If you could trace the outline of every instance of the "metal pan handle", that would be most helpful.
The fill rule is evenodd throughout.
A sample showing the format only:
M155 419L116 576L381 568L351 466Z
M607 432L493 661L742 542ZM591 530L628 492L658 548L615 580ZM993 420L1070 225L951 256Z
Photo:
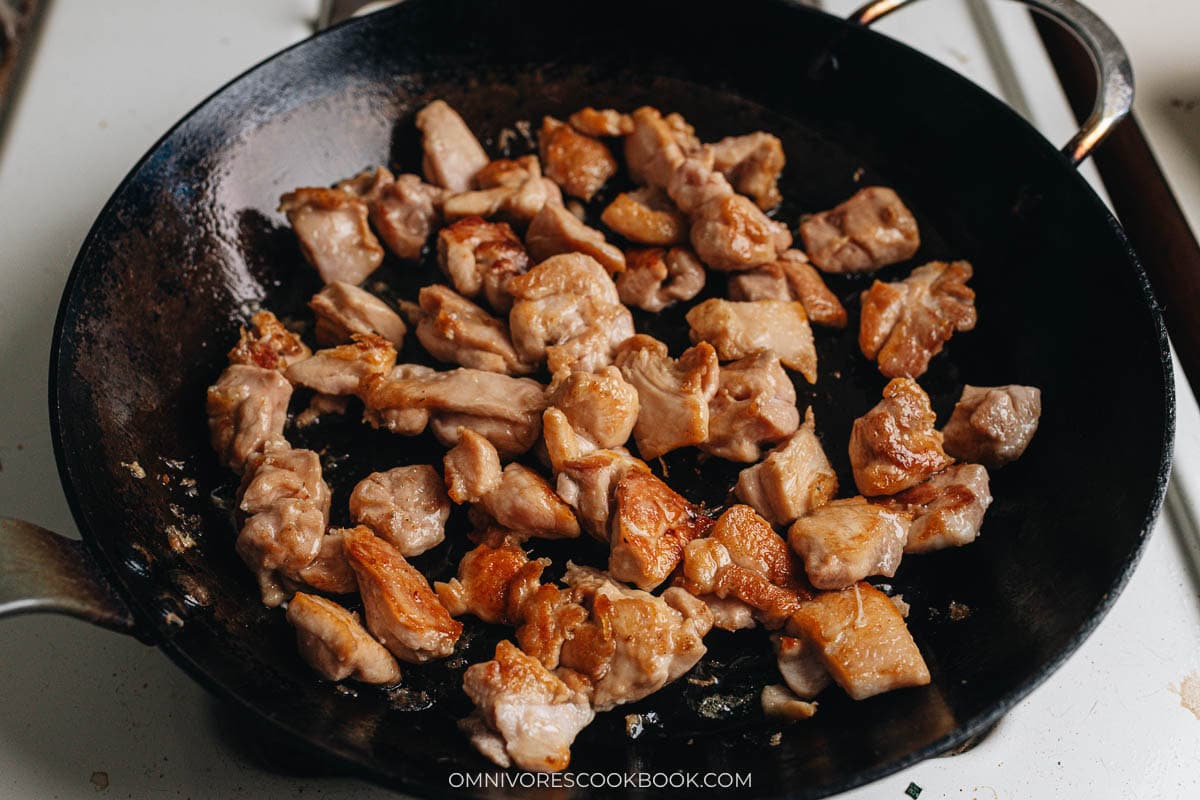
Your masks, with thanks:
M1098 16L1075 0L1015 0L1052 19L1073 33L1089 51L1097 74L1098 93L1092 112L1075 136L1062 148L1062 152L1076 166L1086 159L1120 121L1131 112L1133 101L1133 77L1129 56L1113 31ZM913 3L918 0L873 0L851 14L848 20L867 27L889 14Z
M36 612L52 612L72 616L115 631L141 637L133 615L105 578L93 557L82 542L68 539L27 522L0 517L0 617Z

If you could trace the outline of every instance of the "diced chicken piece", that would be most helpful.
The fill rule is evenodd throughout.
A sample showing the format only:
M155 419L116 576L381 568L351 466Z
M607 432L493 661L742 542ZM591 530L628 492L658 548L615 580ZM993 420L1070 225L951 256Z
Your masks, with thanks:
M461 429L472 430L487 439L500 453L505 460L517 457L528 451L537 441L540 435L540 421L512 421L497 417L463 413L439 413L430 417L430 429L437 441L447 448L451 448L459 443Z
M344 544L347 558L356 575L362 597L368 630L395 656L404 661L420 663L450 655L462 631L462 625L450 617L423 575L408 563L394 547L382 539L356 528L345 535Z
M976 464L956 464L936 474L926 481L887 499L884 506L912 517L904 553L919 553L968 544L976 539L985 513L992 501L986 467Z
M286 615L288 622L296 629L298 648L303 659L322 677L335 682L351 679L370 684L386 685L398 682L401 676L397 663L388 651L370 636L360 623L357 616L336 603L322 597L298 592L289 602Z
M896 377L885 386L881 402L854 422L849 443L849 454L856 485L864 496L892 495L914 486L947 467L953 460L943 452L943 435L934 428L936 419L928 397L915 380Z
M519 544L511 540L505 540L496 544L482 543L464 555L459 564L456 577L447 582L436 582L434 588L440 600L453 617L471 614L487 623L514 625L522 621L525 602L540 586L539 579L542 572L550 563L549 559L530 560Z
M734 631L754 628L757 624L754 615L755 609L744 602L733 597L721 598L714 595L697 595L698 599L704 601L713 615L715 628L728 631Z
M503 159L492 162L476 175L478 189L451 195L443 203L443 215L449 222L475 216L490 219L495 218L525 228L545 205L562 205L562 194L557 184L543 176L537 156L529 155L513 160Z
M545 169L545 175L559 185L566 194L589 201L617 171L617 164L607 146L591 136L578 132L575 128L548 115L544 120L538 137L540 157Z
M689 226L686 216L676 208L664 191L657 187L644 187L628 192L619 194L602 212L601 221L615 232L635 243L654 246L668 246L687 242Z
M352 343L318 351L309 358L294 364L285 371L285 375L292 383L308 387L327 395L347 395L358 394L372 378L378 378L390 372L394 366L396 351L390 341L373 334L351 334Z
M800 300L813 323L842 329L847 324L847 313L838 298L828 289L819 273L809 264L806 256L800 250L788 250L776 261L753 270L740 272L729 279L729 298L738 301L777 300Z
M530 771L557 772L564 770L570 762L570 747L578 733L592 721L594 714L584 693L571 687L544 667L538 660L527 655L506 640L497 645L494 660L470 666L464 674L463 688L476 706L476 712L462 726L478 750L501 767L517 766Z
M767 454L762 462L741 471L735 489L738 498L751 506L760 514L775 524L786 525L820 507L836 495L838 486L836 473L827 458L816 434L814 417L811 408L806 413L805 422L787 441Z
M1021 457L1036 432L1041 412L1041 393L1038 388L1016 385L993 387L976 387L965 385L961 397L943 431L946 452L958 459L979 463L992 468L1001 467Z
M690 309L686 316L692 342L710 342L721 361L737 360L759 352L774 351L784 365L800 372L811 384L817 381L817 357L811 329L802 303L774 301L738 302L712 298Z
M416 114L416 125L421 132L424 155L422 169L427 179L433 184L455 192L468 191L475 176L491 160L459 114L442 100L434 100Z
M931 681L929 671L899 611L887 596L869 584L860 583L841 591L820 593L793 615L790 625L799 629L805 639L815 646L831 676L853 699L860 700L898 688L925 685Z
M659 111L650 107L640 107L631 114L632 130L624 139L624 155L630 177L638 184L662 188L666 187L674 171L682 165L685 157L677 138L677 133L663 118Z
M333 281L311 298L308 305L314 313L316 320L315 332L317 341L326 346L334 346L349 342L353 334L376 334L388 340L397 348L401 347L407 330L402 318L388 305L370 292L340 281Z
M872 575L892 577L901 560L908 534L908 521L903 515L868 502L862 497L831 501L796 521L788 531L788 541L794 551L803 559L809 580L815 588L829 590L845 588Z
M436 374L435 370L427 366L414 364L401 364L393 367L388 374L370 378L360 387L359 394L365 406L362 420L376 428L382 428L400 435L418 435L428 426L430 419L429 411L425 408L396 404L388 405L389 389L393 382L413 379L428 378Z
M239 342L228 354L229 364L240 364L270 369L282 369L311 355L309 348L301 342L300 337L286 329L271 311L260 311L252 316L251 327L241 326Z
M447 287L437 284L420 288L418 306L405 306L412 322L415 317L417 338L429 353L439 360L459 364L465 367L511 375L524 375L533 371L534 366L521 360L514 348L506 324Z
M751 302L767 300L788 301L796 299L780 260L754 269L737 272L730 276L728 282L728 293L730 301Z
M786 162L781 140L774 135L760 131L746 135L727 137L712 145L715 169L724 174L736 191L751 198L762 209L769 209L779 204L783 198L776 184Z
M676 361L668 355L666 345L648 336L639 334L626 341L618 350L617 364L626 380L638 391L639 413L634 433L640 455L650 460L678 448L701 443L707 440L709 433L709 402L715 395L719 381L719 367L716 354L711 346L702 342L686 351Z
M533 219L526 233L526 248L535 262L541 262L553 256L568 253L583 253L595 259L611 275L615 275L626 268L625 256L618 248L607 242L601 232L586 225L562 205L546 204Z
M558 669L563 644L573 636L575 629L588 620L589 611L576 601L576 591L562 589L552 584L541 584L526 598L520 609L520 623L515 632L515 636L522 650L537 659L548 669Z
M214 385L208 388L206 406L211 442L221 462L240 474L247 462L269 439L282 433L287 421L287 409L292 393L292 385L277 370L239 364L234 364L225 369Z
M810 700L815 697L831 683L831 677L815 647L803 639L780 634L772 634L771 639L776 656L778 669L789 689L800 698Z
M339 181L335 184L335 188L353 197L361 199L369 204L378 199L385 189L395 182L395 177L391 171L383 166L376 166L363 170L350 178Z
M817 712L817 704L799 699L789 688L778 684L765 685L759 698L765 716L791 721L811 718Z
M567 122L578 131L586 135L596 137L612 137L625 136L633 132L634 124L630 116L612 109L599 110L589 106L571 114Z
M460 430L458 443L443 458L445 483L450 499L459 504L467 503L476 504L500 486L502 475L502 469L497 450L486 438L468 429Z
M458 292L473 299L483 293L495 310L504 311L512 304L506 286L508 279L526 271L529 266L529 259L519 239L507 223L489 223L478 217L466 217L441 230L438 235L438 260L442 270L449 278Z
M613 508L610 523L610 542L609 572L613 578L633 584L642 590L651 590L667 579L682 558L683 550L689 542L705 534L713 522L701 514L697 508L651 473L634 469L622 477L613 489Z
M571 371L558 374L548 389L548 405L560 410L575 433L583 437L595 448L614 448L624 445L631 435L639 413L639 403L637 389L625 380L617 366L608 366L598 372Z
M871 271L913 257L921 243L916 220L894 191L886 187L865 187L835 208L801 219L800 230L808 256L822 271L836 273Z
M370 474L356 485L349 499L350 515L355 522L366 526L391 544L405 557L416 556L441 543L444 538L444 527L450 511L450 505L441 476L436 469L428 465L412 465Z
M704 288L706 277L704 266L688 248L673 247L668 250L657 248L630 251L626 253L627 269L616 277L618 292L623 302L651 312L657 312L679 301L691 300Z
M334 594L349 594L357 591L357 581L344 555L343 542L344 529L329 529L323 537L316 558L306 566L298 569L281 569L279 573L285 586L307 587L316 591Z
M426 243L441 219L445 192L438 187L425 183L419 176L412 174L401 174L369 203L369 218L384 243L393 254L404 260L419 260Z
M593 443L574 429L565 414L558 408L551 406L543 414L542 446L545 452L545 460L549 465L556 476L566 463L598 450ZM616 450L625 450L619 446Z
M365 201L337 189L315 187L298 189L282 196L279 210L285 213L298 238L304 257L313 265L325 283L338 280L357 285L381 265L384 252L368 223L368 207Z
M613 507L612 502L616 487L622 479L633 472L649 472L649 468L644 462L622 451L610 450L597 450L559 464L557 494L574 509L582 528L594 537L609 542L609 522Z
M968 261L932 262L916 269L908 278L896 283L875 282L862 296L862 312L859 336L860 349L867 357L878 362L881 372L888 377L918 377L926 371L933 356L937 355L955 331L972 331L977 319L974 303L975 293L966 283L974 273Z
M775 444L790 436L798 429L800 422L794 386L773 352L761 352L720 367L718 389L709 403L709 428L707 440L700 444L701 449L710 454L730 460L751 463L759 460L763 445Z
M571 337L559 344L546 346L546 367L553 375L565 371L597 371L613 363L617 347L635 334L632 316L625 305L598 305L585 302L576 308L582 312L579 318L588 326L580 333Z

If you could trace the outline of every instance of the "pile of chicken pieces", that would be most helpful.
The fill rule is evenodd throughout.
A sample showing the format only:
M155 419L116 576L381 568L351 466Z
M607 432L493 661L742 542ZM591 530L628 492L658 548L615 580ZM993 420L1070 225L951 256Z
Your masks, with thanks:
M916 220L893 190L866 187L842 204L800 221L801 252L788 228L765 213L781 201L777 181L785 162L781 140L763 131L703 145L683 118L643 106L630 114L587 108L562 121L547 116L539 132L539 154L493 161L456 111L438 99L416 114L424 149L423 176L374 168L334 186L296 189L280 201L306 257L326 284L311 300L315 353L268 311L255 314L206 399L212 442L223 463L239 475L237 552L257 577L266 606L285 606L304 659L324 678L390 686L402 679L399 664L443 659L455 652L464 614L513 629L491 660L468 667L462 686L477 710L460 724L478 751L499 765L551 772L567 768L572 740L600 712L644 698L689 671L702 658L711 628L771 630L782 683L763 689L763 711L784 720L812 716L817 694L834 682L855 699L930 682L930 673L906 625L907 606L865 580L893 576L903 556L973 542L991 499L987 471L1019 458L1038 427L1040 392L1027 386L968 387L942 431L917 379L953 333L976 325L970 263L930 262L892 284L876 280L863 294L859 346L890 379L880 403L854 423L849 450L857 496L842 498L810 409L801 416L789 370L815 384L818 366L811 325L845 328L847 313L821 273L869 272L912 257L920 245ZM317 452L293 448L283 436L295 386L313 393L296 426L361 403L364 424L410 437L427 430L448 449L442 464L402 466L365 476L349 496L350 528L329 528L330 493ZM653 473L647 462L684 446L745 465L732 491L737 500L714 519ZM432 238L446 283L427 286L397 309L360 286L380 265L386 248L404 262L419 259ZM710 271L728 272L728 298L709 298L686 312L693 347L673 356L665 343L635 331L630 305L652 313L697 297ZM433 584L407 560L441 544L452 504L468 506L475 529L455 579ZM568 563L561 582L541 580L549 561L530 558L525 541L585 536L608 546L606 571ZM617 173L616 142L637 189L616 195L599 219L624 247L584 221L582 207ZM412 333L443 370L397 361L397 350ZM362 617L327 596L361 595Z

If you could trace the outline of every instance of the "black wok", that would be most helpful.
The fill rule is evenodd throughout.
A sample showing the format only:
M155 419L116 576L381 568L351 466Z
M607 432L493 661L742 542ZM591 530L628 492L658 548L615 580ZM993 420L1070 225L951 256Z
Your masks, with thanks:
M0 557L0 611L53 609L83 616L155 643L196 679L300 743L368 778L426 797L452 793L447 774L487 768L454 727L470 707L458 688L463 664L487 658L501 631L473 625L455 663L407 668L403 691L347 694L315 679L299 660L282 616L261 607L253 581L233 553L229 479L209 450L203 416L204 389L219 372L238 325L259 304L297 316L317 284L275 207L279 194L297 185L326 184L380 161L410 172L420 165L412 113L434 96L453 103L494 152L502 127L590 105L629 108L645 103L684 113L705 140L763 128L781 136L788 156L781 219L828 207L870 182L894 186L916 212L925 241L916 261L967 257L975 263L980 326L955 338L922 379L944 421L963 384L1025 383L1043 387L1043 426L1023 460L994 474L994 497L980 541L968 548L907 559L894 584L912 604L911 628L932 669L934 684L855 703L829 691L815 719L785 729L776 747L753 698L774 671L763 635L710 636L711 656L697 670L719 683L681 681L628 710L658 714L639 739L626 737L622 712L604 715L577 741L572 769L590 771L740 770L754 776L746 795L818 797L860 784L958 745L987 727L1059 665L1097 624L1130 574L1164 496L1173 431L1173 392L1166 335L1144 275L1115 220L1063 155L1007 107L933 60L858 25L784 2L690 3L620 0L592 9L551 2L411 1L339 27L274 57L219 91L165 136L120 185L86 239L64 293L52 355L50 409L59 468L84 543L68 542L21 523L6 522ZM852 310L850 329L818 332L822 377L816 386L799 385L836 465L849 485L845 447L851 421L876 402L884 380L854 346L859 278L832 283ZM352 421L324 423L298 440L321 448L339 509L348 486L371 469L440 458L436 444L368 431ZM697 500L720 505L736 469L731 464L669 460L671 483ZM429 575L453 571L465 522L455 517L448 544L419 559ZM377 276L393 294L408 294L435 273L388 263ZM687 337L678 312L638 322L679 349ZM1071 144L1074 158L1084 157L1118 115L1104 116ZM952 600L970 607L969 618L954 622L944 614ZM907 264L887 269L884 280L907 274ZM1108 111L1129 98L1116 91Z

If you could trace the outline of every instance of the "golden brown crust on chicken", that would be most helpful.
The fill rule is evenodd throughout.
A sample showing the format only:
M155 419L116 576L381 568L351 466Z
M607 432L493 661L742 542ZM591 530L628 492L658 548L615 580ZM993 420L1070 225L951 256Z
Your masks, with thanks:
M866 496L892 495L916 485L948 466L953 460L943 452L941 433L934 428L936 418L927 396L916 381L906 378L895 378L885 386L881 402L854 422L849 443L849 453L855 481L860 492Z
M518 543L506 538L494 543L484 542L465 554L459 564L456 577L446 582L435 582L434 588L440 600L452 616L471 614L488 623L512 625L519 624L523 619L525 601L537 590L541 573L550 563L548 559L530 560Z
M370 384L388 374L395 365L396 351L391 342L375 334L353 334L350 344L319 350L309 358L291 365L284 373L292 383L305 386L325 395L361 395L368 389Z
M548 389L548 404L561 411L573 432L587 440L592 447L605 449L623 446L631 435L639 413L639 401L636 388L623 378L618 367L610 366L596 372L574 371L557 374Z
M904 553L927 552L953 546L961 546L971 543L978 536L985 512L992 502L987 470L979 464L955 464L936 474L926 481L880 502L886 507L911 518Z
M664 191L657 187L644 187L620 194L603 210L601 221L615 232L635 243L656 246L668 246L687 242L689 226L686 216L676 208Z
M628 115L612 109L598 109L588 106L570 115L567 122L579 132L594 137L613 137L624 136L632 133L634 126L632 118Z
M760 131L746 135L727 137L712 145L714 169L724 174L736 191L751 198L763 210L769 209L779 204L783 198L776 184L786 162L781 140L774 135Z
M651 473L635 470L629 472L618 481L613 492L613 509L610 521L610 553L608 567L613 578L633 584L643 590L654 589L669 577L681 559L684 549L689 542L704 535L712 525L711 519L702 515L697 508Z
M241 326L238 343L228 354L229 363L255 366L267 369L283 369L311 355L309 348L301 342L299 336L286 329L272 312L263 310L253 315L250 327Z
M335 682L350 679L370 684L389 685L399 681L401 674L396 659L361 626L356 615L330 600L298 591L289 602L286 617L296 630L298 648L305 661L324 678Z
M531 257L537 262L542 262L556 255L574 253L582 253L591 257L601 264L609 275L614 275L623 271L626 267L625 257L621 250L607 241L601 232L588 226L562 205L546 204L532 220L526 233L526 246Z
M807 217L801 221L800 230L808 256L823 271L836 273L870 271L910 258L918 249L920 242L918 227L914 217L892 189L885 187L872 186L864 188L835 208Z
M546 176L559 185L566 194L589 201L617 171L617 164L607 146L596 139L577 131L574 127L547 115L543 120L539 136L539 152Z

